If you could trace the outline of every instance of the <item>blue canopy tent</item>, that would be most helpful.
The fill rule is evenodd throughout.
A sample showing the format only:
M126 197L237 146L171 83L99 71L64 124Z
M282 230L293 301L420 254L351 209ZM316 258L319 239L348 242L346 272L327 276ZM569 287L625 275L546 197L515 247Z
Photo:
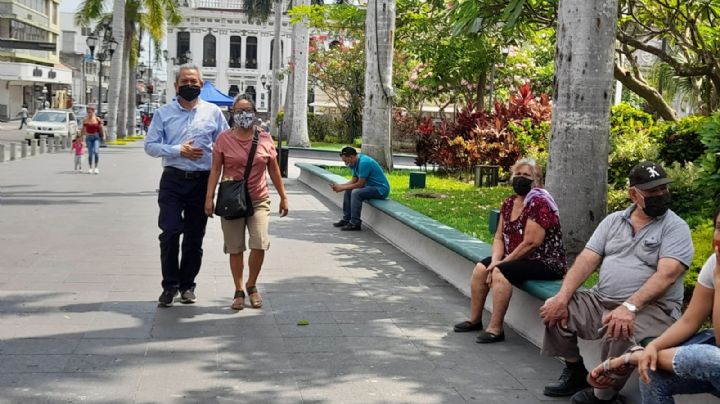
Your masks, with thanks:
M219 91L213 84L208 81L205 81L200 94L200 98L205 101L212 103L219 106L231 106L233 103L233 98Z

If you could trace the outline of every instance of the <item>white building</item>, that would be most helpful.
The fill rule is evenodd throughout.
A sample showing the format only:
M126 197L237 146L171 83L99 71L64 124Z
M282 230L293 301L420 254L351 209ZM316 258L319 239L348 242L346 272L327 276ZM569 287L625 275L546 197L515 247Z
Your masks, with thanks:
M258 111L268 112L270 99L269 88L263 87L263 77L266 87L270 87L272 74L271 65L272 48L274 40L274 17L271 13L266 23L249 22L242 11L244 0L183 0L181 10L184 20L178 26L168 27L167 44L168 48L167 97L168 101L175 97L174 80L179 65L187 63L195 64L201 68L203 79L212 83L222 92L234 96L239 93L247 93L254 96ZM291 50L291 28L288 15L284 14L282 18L281 37L281 68L285 70ZM287 73L281 83L281 106L284 101Z
M14 118L25 103L31 113L42 107L45 101L55 107L64 107L67 99L67 90L72 82L71 70L60 64L58 48L59 27L58 22L58 12L59 0L4 0L0 5L0 38L7 47L0 47L0 118ZM36 50L20 49L21 45L38 45L41 44L50 45L51 49Z
M71 92L74 103L83 104L97 103L98 95L98 84L99 62L91 57L89 48L87 44L87 37L91 35L92 27L81 28L75 24L75 13L61 12L59 21L61 33L60 38L60 58L63 64L72 69L72 81ZM106 99L110 73L109 61L106 61L103 71L102 85L103 89L102 94ZM96 47L96 53L102 49L102 43L98 43Z

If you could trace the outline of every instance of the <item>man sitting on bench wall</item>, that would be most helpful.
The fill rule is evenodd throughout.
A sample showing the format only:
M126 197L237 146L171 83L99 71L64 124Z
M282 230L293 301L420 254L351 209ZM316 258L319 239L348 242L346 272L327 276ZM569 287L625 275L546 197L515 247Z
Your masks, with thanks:
M610 214L601 222L565 277L559 292L544 303L539 312L546 326L542 351L543 355L563 357L566 365L558 382L545 386L544 394L552 397L573 395L571 403L619 403L618 394L629 376L619 377L610 389L589 389L586 379L587 372L578 348L577 339L600 340L602 359L617 356L646 338L658 336L680 317L683 298L683 277L692 260L694 251L689 228L686 222L669 209L671 199L667 184L671 182L661 165L651 162L642 162L632 168L629 177L629 196L633 204L625 210ZM596 268L600 274L598 284L590 290L577 290Z

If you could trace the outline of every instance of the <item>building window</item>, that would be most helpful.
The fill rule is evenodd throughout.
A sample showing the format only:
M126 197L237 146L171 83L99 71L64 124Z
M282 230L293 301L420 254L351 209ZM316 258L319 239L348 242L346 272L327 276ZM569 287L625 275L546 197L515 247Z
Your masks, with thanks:
M81 35L87 37L91 35L92 31L89 27L82 27L81 30Z
M229 68L242 68L241 62L242 64L241 57L242 41L242 37L238 36L230 36L230 51Z
M207 34L204 38L203 43L203 66L208 67L216 67L216 40L215 36L211 34Z
M253 103L256 103L256 92L254 86L248 86L245 90L245 94L251 96Z
M9 32L7 38L12 39L27 41L44 42L48 42L48 32L32 26L31 26L16 20L10 20Z
M257 69L257 37L250 36L252 37L247 37L246 42L246 51L245 64L245 68L250 69Z
M239 93L239 89L237 85L231 85L229 89L228 94L229 96L234 97Z
M275 39L271 40L270 51L270 62L269 69L272 70L273 66L273 60L274 44L274 40ZM280 48L280 67L283 67L283 62L284 58L283 57L284 49L284 45L282 41L279 43L281 44Z
M186 54L190 49L190 32L177 32L177 42L176 55L181 63L179 64L184 64L190 61L186 58Z

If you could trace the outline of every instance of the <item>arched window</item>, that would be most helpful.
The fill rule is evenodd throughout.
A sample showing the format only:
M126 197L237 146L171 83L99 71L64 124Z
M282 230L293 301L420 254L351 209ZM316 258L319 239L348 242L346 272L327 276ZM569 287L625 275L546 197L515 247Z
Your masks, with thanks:
M269 69L272 70L273 66L274 38L272 41L271 39L270 52L270 62ZM280 67L284 66L283 60L284 60L283 56L284 50L284 45L282 41L280 41L281 46L280 47Z
M245 68L250 69L257 69L257 37L251 36L246 38Z
M179 60L179 64L184 64L189 62L185 54L190 50L190 32L177 32L177 39L176 56Z
M231 85L229 89L228 94L229 96L234 97L239 93L239 89L237 85Z
M256 92L254 86L249 86L245 89L245 93L251 96L253 103L256 103Z
M230 36L230 49L229 68L242 68L241 54L242 42L242 37L238 36Z
M207 34L204 38L203 43L203 66L208 67L216 67L216 40L215 36L211 34Z

